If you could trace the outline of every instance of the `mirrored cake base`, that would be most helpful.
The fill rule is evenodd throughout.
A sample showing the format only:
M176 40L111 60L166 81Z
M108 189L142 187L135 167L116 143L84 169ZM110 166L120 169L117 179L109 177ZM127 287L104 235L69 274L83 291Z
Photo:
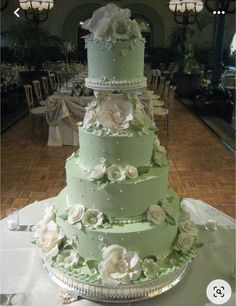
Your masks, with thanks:
M151 298L159 295L169 290L178 284L184 277L187 273L191 264L191 261L186 262L180 267L175 269L174 271L153 280L130 285L122 285L111 287L104 285L91 283L83 281L68 275L51 266L44 260L43 264L50 278L62 288L66 294L67 297L71 295L72 300L74 300L75 296L97 301L113 303L123 303L139 301Z

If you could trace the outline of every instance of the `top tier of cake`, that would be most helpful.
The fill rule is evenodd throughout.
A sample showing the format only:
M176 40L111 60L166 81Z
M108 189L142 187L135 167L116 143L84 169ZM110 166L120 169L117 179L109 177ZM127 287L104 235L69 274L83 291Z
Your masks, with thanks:
M86 21L83 25L83 27L91 32L86 38L86 46L88 50L88 77L85 82L86 86L95 90L133 90L146 87L146 79L144 76L144 40L141 34L140 29L136 21L130 19L130 13L129 9L122 9L111 3L106 6L101 8L94 12L92 18Z
M97 90L113 90L117 89L128 90L146 87L146 79L143 75L144 49L144 42L140 40L135 40L135 42L125 41L119 41L115 43L109 48L107 42L88 42L88 77L85 82L87 87Z

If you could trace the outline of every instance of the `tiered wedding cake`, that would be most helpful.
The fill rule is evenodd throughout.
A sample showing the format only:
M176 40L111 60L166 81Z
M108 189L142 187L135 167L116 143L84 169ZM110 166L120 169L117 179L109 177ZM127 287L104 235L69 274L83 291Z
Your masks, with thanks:
M134 91L144 87L146 81L143 75L144 55L144 41L136 21L130 19L130 10L121 9L112 3L94 12L93 17L84 23L84 27L92 32L86 39L88 51L88 77L86 81L87 86L95 90L95 100L88 106L83 123L79 127L80 150L67 159L66 166L67 187L58 195L53 206L48 206L43 219L36 227L36 244L42 251L43 256L52 274L69 288L91 297L102 296L105 300L112 297L121 299L148 294L142 291L146 283L153 281L155 286L161 280L165 280L165 284L175 280L182 273L198 246L196 242L197 230L189 215L181 206L181 200L168 185L168 163L165 150L155 135L155 125L145 112L142 103ZM125 292L125 288L129 288L129 293ZM115 291L108 291L115 287Z

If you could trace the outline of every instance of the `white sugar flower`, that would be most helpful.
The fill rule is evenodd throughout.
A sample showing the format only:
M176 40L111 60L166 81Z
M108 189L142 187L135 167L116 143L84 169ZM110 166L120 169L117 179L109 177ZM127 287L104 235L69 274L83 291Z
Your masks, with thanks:
M127 178L132 179L134 179L138 177L138 173L137 168L136 168L132 166L128 165L125 167L125 171Z
M47 223L41 221L41 222L36 225L34 235L36 239L36 244L48 257L52 257L57 255L59 250L59 246L61 242L64 237L64 233L62 231L54 221L49 221L51 222Z
M121 130L128 129L129 127L129 123L133 118L132 110L132 106L130 102L119 97L114 97L111 102L109 99L101 103L101 104L97 111L97 119L100 124L104 127L108 129L110 132L115 133L119 132Z
M168 164L168 162L165 155L163 153L159 152L155 152L153 156L153 160L155 164L156 165L160 167L162 167Z
M88 178L90 181L94 180L98 179L97 180L102 178L106 172L106 170L105 159L103 158L102 157L101 162L99 165L97 165L87 173Z
M158 151L165 155L166 155L166 151L165 147L160 144L160 141L158 137L156 136L154 139L154 151Z
M58 254L57 258L56 262L57 260L58 265L63 267L67 269L67 268L71 268L77 265L79 261L79 257L77 253L73 250L64 250Z
M128 40L131 36L131 31L130 20L125 17L123 19L122 17L118 19L113 17L112 22L112 36L117 40Z
M107 25L110 18L111 17L116 14L120 11L120 8L116 5L112 3L109 3L109 4L96 10L93 14L91 18L85 21L82 26L83 28L88 30L93 33L99 32L99 30L102 32L106 32L107 28Z
M103 284L110 285L126 284L138 279L140 277L142 269L141 268L141 263L137 253L132 251L127 251L124 247L117 245L113 245L108 247L103 248L102 255L104 260L100 263L99 268L99 272L100 272Z
M45 206L44 214L43 219L43 220L45 223L49 223L50 221L55 220L55 209L54 205L50 203L46 203Z
M73 205L73 206L69 208L68 213L68 222L69 224L73 224L78 222L81 221L83 215L85 210L85 207L84 206L79 204L77 204Z
M92 33L87 36L87 40L95 40L99 41L101 40L105 40L113 42L119 40L127 40L134 37L142 38L140 29L135 22L130 19L131 14L129 9L124 9L120 8L113 3L109 3L104 7L102 7L95 11L92 16L89 20L85 21L82 27L90 31Z
M141 129L141 130L145 131L151 128L153 128L155 127L153 122L150 118L146 113L144 109L144 108L143 104L139 101L138 101L135 108L134 114L134 118L132 122L132 125L136 127Z
M194 236L191 235L186 233L180 233L178 236L177 241L175 247L176 250L185 253L191 249L193 245L195 239Z
M90 228L96 228L102 225L103 223L103 213L96 209L88 209L84 214L82 218L82 223L85 227Z
M150 206L147 213L147 219L155 224L160 224L166 219L166 215L164 210L159 205L153 204L155 205L150 205Z
M153 259L149 258L147 258L143 260L142 265L143 272L145 276L149 279L152 279L156 277L157 275L158 270L158 266L157 261L156 263Z
M95 126L96 120L96 111L94 110L87 110L84 117L83 123L83 127L87 129L93 126L94 124Z
M107 168L107 172L108 180L112 182L115 182L125 180L126 176L126 172L125 171L122 167L115 164L111 165L111 166Z
M183 207L181 207L180 210L180 220L183 221L191 218L190 213L186 211L187 210Z
M181 222L180 221L179 228L182 233L186 233L193 236L197 236L198 232L197 228L195 224L191 219L186 219L188 220L185 220Z
M132 20L131 23L131 27L133 36L135 37L142 38L140 27L136 21L137 20Z

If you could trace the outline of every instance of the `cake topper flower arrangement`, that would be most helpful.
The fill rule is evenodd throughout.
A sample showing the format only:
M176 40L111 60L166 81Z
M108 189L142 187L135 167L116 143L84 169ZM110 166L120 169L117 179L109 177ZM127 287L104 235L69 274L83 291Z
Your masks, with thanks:
M123 40L137 39L142 39L140 28L138 24L135 20L130 20L131 14L129 9L123 9L112 3L110 3L105 6L98 9L94 12L91 18L84 22L85 23L81 26L85 29L90 31L92 33L85 37L86 42L93 40L98 41L104 40L114 42L118 40Z

